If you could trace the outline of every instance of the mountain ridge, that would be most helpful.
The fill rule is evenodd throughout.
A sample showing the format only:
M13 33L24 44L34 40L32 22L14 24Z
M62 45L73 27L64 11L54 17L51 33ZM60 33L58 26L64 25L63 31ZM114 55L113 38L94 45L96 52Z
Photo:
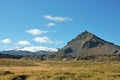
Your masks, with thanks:
M19 55L25 55L34 54L32 55L36 54L34 55L43 54L54 54L52 53L57 52L57 49L53 48L49 48L44 46L31 46L29 47L19 48L13 49L2 51L1 52L1 53L6 54Z

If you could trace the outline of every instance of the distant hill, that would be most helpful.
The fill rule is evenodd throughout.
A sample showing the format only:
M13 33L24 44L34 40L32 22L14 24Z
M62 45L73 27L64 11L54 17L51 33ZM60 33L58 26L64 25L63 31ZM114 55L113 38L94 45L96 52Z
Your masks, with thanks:
M113 55L120 55L120 47L110 42L104 40L91 33L87 31L84 32L80 34L75 38L69 42L68 43L67 45L58 51L55 57L55 59L67 59L65 58L70 59L83 59L83 56L87 56L88 57L89 55L89 59L95 58L99 56L105 56L106 54L106 56L110 55L108 56Z
M21 56L16 55L4 54L0 53L0 58L6 58L19 59L23 57Z
M20 59L18 58L27 59L32 59L37 60L35 59L44 60L51 59L53 55L51 54L53 54L58 51L58 50L54 48L50 48L42 46L31 46L29 47L20 48L9 50L1 51L0 54L1 52L0 58L8 58L6 57L11 58L15 58Z

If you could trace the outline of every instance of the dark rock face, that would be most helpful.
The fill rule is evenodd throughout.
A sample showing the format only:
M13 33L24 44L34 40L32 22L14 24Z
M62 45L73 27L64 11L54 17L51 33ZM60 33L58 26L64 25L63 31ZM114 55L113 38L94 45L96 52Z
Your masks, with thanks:
M68 43L68 44L57 52L56 57L60 57L62 55L63 57L63 55L67 56L76 57L74 58L81 56L79 55L87 54L91 53L89 54L102 55L109 55L120 54L120 47L115 45L112 43L108 42L104 40L89 32L86 31L80 34L74 39L69 42Z
M92 40L90 40L85 42L85 43L82 48L94 48L95 47L104 45L105 44L99 41L95 40L90 39Z
M72 52L74 51L70 48L72 47L68 48L64 51L66 55L67 54Z

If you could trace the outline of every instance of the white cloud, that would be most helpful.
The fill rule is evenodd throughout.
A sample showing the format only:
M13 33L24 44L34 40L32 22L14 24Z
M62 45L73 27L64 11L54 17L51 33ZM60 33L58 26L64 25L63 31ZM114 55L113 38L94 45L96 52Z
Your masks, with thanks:
M29 29L31 30L27 30L26 32L31 34L34 35L38 35L43 34L49 32L47 31L46 31L38 29Z
M0 41L1 43L10 44L11 42L11 40L7 38L5 39L4 39Z
M36 37L33 39L35 42L46 43L52 43L52 42L49 37L45 36L41 37Z
M45 36L41 37L36 37L33 39L35 42L44 43L56 44L60 44L62 42L60 41L52 41L49 37Z
M72 19L68 17L64 17L56 16L45 15L44 18L52 21L72 21Z
M63 42L61 41L54 41L54 44L58 44L57 45Z
M18 44L21 45L32 45L27 41L18 41Z
M50 27L57 25L54 23L48 23L47 26Z

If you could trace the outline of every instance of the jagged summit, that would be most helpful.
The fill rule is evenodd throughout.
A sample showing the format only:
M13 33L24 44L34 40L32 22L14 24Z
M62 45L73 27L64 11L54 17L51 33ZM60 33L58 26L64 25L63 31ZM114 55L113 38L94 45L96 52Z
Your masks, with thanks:
M115 45L112 43L106 41L100 38L92 33L91 33L87 31L86 31L84 32L83 32L80 34L75 38L69 42L68 43L67 45L60 50L58 52L57 56L65 55L69 55L70 57L70 55L74 57L77 57L81 55L82 54L90 54L88 53L92 54L90 53L95 54L101 54L103 55L108 54L112 55L110 54L120 54L120 47Z

